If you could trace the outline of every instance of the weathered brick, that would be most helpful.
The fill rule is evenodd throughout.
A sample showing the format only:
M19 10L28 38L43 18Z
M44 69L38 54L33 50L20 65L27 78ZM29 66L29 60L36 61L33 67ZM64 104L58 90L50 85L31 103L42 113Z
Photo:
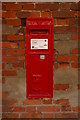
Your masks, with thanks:
M28 106L26 107L27 111L28 112L36 112L36 106Z
M69 10L71 5L68 1L68 4L67 2L64 2L60 3L60 10Z
M19 114L17 113L3 113L2 116L2 118L19 118Z
M57 113L55 116L55 118L78 118L78 114L76 113Z
M71 111L71 106L69 105L64 105L66 106L61 106L61 111Z
M16 34L17 33L19 28L15 27L7 26L9 25L6 24L2 25L2 33L7 34L5 35L10 34Z
M73 40L78 40L78 34L73 34L72 37Z
M17 56L3 56L2 59L3 62L12 63L12 62L16 62L17 60Z
M40 17L40 12L27 12L23 11L25 12L18 12L17 15L18 18L22 18L33 17Z
M1 104L6 105L17 105L18 101L16 100L5 100L1 102L3 103Z
M41 15L43 18L48 17L48 18L51 17L51 12L43 12L45 11L41 12Z
M41 104L41 100L24 100L23 103L25 105L30 105L37 104Z
M38 112L59 112L60 110L60 106L38 106L37 109Z
M7 10L12 11L18 11L22 9L22 8L21 4L17 4L9 3L10 4L6 4L6 10L9 11Z
M54 25L57 26L69 26L69 19L54 19Z
M65 90L69 89L69 84L54 84L54 90Z
M36 112L33 112L29 113L22 113L20 116L20 118L41 118L42 117L41 113Z
M71 108L73 109L72 110L75 112L79 112L80 111L80 107L76 106Z
M25 48L25 42L19 42L19 47L21 48Z
M9 106L11 107L7 107L7 112L25 112L25 107L15 106Z
M43 104L52 104L52 99L44 99L43 102Z
M8 25L17 26L21 25L21 20L19 19L7 19L7 23Z
M2 12L2 18L16 18L16 12L15 12L9 11L11 12Z
M67 62L61 62L63 63L59 63L59 68L69 68L70 66L71 65Z
M43 114L45 119L46 117L47 119L50 118L55 118L55 114L53 113L45 113Z
M70 61L70 56L62 55L64 56L58 56L57 59L58 62L66 62Z
M5 76L17 76L17 72L14 70L4 70L6 71L2 71L2 75Z
M25 56L19 56L18 59L20 61L24 61L25 60Z
M61 99L53 101L54 104L67 105L69 104L69 99Z
M23 35L20 35L8 34L7 37L8 40L23 40Z
M75 62L71 63L71 66L74 68L79 68L79 63L73 63Z
M54 29L55 33L73 33L77 32L77 30L76 26L56 26Z
M25 54L25 50L18 50L20 49L16 50L17 49L13 50L6 50L6 54L9 55L21 55Z
M15 68L19 68L23 67L23 62L19 62L17 63L18 62L14 63L11 65Z
M47 3L42 3L44 4L40 3L38 4L36 4L35 9L38 10L44 10L48 11L53 10L58 10L59 8L59 3L51 3L53 4Z
M77 3L72 3L70 9L72 10L76 10L74 11L80 10L80 3L79 2Z
M75 17L75 12L71 11L67 10L69 11L61 10L63 11L54 11L52 12L52 16L55 18L70 18Z
M2 45L3 48L18 48L18 43L12 42L3 42Z
M23 4L23 10L34 10L34 4L30 3L32 4L26 3L28 4Z
M57 62L54 62L54 68L57 69L59 68L57 67L59 67Z

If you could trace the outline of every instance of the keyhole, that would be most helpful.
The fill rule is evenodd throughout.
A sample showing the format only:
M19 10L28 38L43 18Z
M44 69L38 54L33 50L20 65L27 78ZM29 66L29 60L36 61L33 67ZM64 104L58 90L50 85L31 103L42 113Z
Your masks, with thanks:
M36 76L35 79L36 81Z

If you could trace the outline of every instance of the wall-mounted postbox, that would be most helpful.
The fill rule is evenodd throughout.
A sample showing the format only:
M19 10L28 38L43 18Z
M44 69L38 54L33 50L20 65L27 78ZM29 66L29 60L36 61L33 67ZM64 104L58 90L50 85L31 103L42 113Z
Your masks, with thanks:
M53 19L51 18L29 18L26 20L26 24L25 41L25 50L26 58L26 69L27 81L26 79L27 87L27 97L30 98L52 98L53 96L53 60L54 55L53 48L54 44L53 39Z

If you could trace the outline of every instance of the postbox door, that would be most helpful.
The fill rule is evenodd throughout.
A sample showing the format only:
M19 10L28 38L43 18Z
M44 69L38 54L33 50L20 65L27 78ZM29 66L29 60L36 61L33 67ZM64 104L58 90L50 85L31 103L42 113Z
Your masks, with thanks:
M32 96L37 95L37 96L40 95L38 96L42 95L41 96L45 94L46 96L49 92L49 86L48 81L49 83L48 79L49 81L49 75L48 77L49 73L48 75L49 71L48 72L49 68L48 70L49 66L49 55L41 55L37 54L39 55L31 55L30 58L30 69L31 73L30 71L31 80L30 78L31 82L30 80L31 86L30 91L31 89L31 95L34 95Z

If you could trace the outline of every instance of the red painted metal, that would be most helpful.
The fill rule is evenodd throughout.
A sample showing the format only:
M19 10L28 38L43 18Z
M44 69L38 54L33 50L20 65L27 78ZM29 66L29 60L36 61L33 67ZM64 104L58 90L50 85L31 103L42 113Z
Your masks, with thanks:
M26 92L27 90L27 98L52 98L53 96L53 67L54 53L53 49L54 43L53 37L54 39L53 34L54 34L53 27L53 18L27 18L26 23L25 40L25 50L26 66L26 74L27 78L26 82L27 86ZM48 49L31 49L31 39L48 39ZM40 59L40 55L44 55L45 57L44 59Z

